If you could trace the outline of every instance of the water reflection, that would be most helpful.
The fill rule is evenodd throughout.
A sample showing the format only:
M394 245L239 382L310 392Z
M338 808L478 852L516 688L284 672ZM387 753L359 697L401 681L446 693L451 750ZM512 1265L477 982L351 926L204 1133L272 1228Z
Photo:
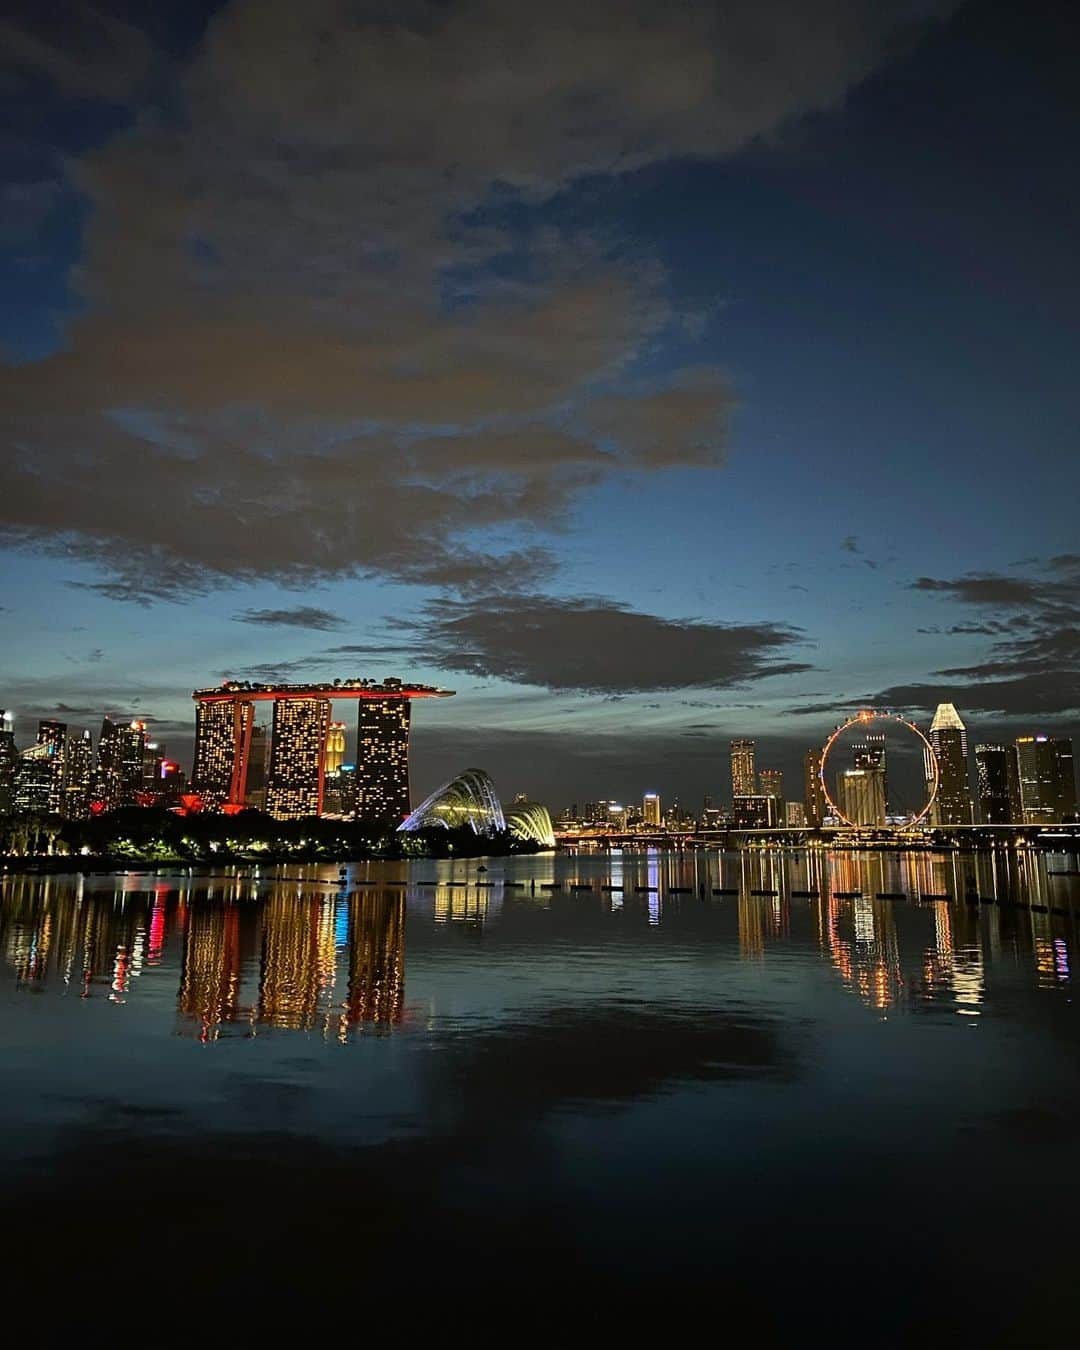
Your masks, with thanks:
M823 961L841 989L882 1015L903 1011L979 1017L996 988L1023 972L1034 990L1069 990L1080 892L1074 861L1011 853L967 855L836 853L660 854L654 851L593 856L501 860L484 876L475 864L420 864L379 875L372 866L340 891L336 877L233 874L219 876L5 877L0 882L0 946L17 988L128 1002L148 972L178 973L177 1024L180 1034L211 1042L225 1035L252 1037L276 1031L312 1033L345 1044L362 1029L390 1028L406 1020L404 997L406 913L414 936L429 944L440 931L477 938L516 928L539 909L558 913L564 943L589 924L588 940L606 932L621 963L648 961L660 933L677 932L692 950L716 950L756 969L764 991L776 973L774 954ZM528 938L539 951L546 939L531 927ZM494 949L485 949L490 970L501 960Z

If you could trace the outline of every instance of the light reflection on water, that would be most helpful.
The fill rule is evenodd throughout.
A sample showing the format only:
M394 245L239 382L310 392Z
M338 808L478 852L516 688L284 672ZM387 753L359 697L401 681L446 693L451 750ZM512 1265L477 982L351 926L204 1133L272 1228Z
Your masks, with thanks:
M535 1305L537 1273L558 1267L552 1291L584 1281L634 1303L655 1290L669 1313L673 1278L712 1305L741 1309L763 1343L794 1344L812 1325L829 1334L839 1270L852 1325L873 1326L862 1344L909 1344L930 1324L982 1345L1051 1343L1072 1285L1070 1246L1055 1230L1078 1200L1072 1158L1080 1091L1072 978L1080 903L1076 859L1050 855L623 853L352 866L342 884L335 867L0 879L0 1072L3 1076L0 1215L21 1240L10 1273L32 1308L51 1304L50 1269L63 1268L70 1307L88 1306L118 1268L133 1287L156 1288L164 1254L179 1268L192 1251L228 1250L230 1261L199 1269L248 1325L292 1293L307 1308L390 1288L460 1289L459 1251L483 1265L487 1289ZM118 1195L139 1222L112 1225L100 1253L86 1226L116 1208ZM1038 1232L1040 1260L1017 1262L1016 1234Z
M482 934L538 909L559 912L561 937L573 936L574 915L605 920L632 969L647 939L640 929L664 927L702 944L727 944L743 963L762 963L771 951L829 965L847 992L879 1011L947 1006L960 1015L977 1016L987 996L987 968L1007 964L1030 973L1033 990L1069 986L1080 894L1075 868L1040 855L819 854L662 854L651 851L497 860L487 872L474 863L364 864L340 879L333 868L277 868L256 875L241 869L211 877L166 872L107 876L5 877L0 894L0 945L16 985L128 1002L144 972L170 963L179 969L178 1024L181 1032L212 1041L227 1030L253 1036L271 1029L312 1032L345 1044L363 1026L393 1027L408 1019L405 1000L406 926L420 938L445 924ZM604 933L589 922L589 942Z

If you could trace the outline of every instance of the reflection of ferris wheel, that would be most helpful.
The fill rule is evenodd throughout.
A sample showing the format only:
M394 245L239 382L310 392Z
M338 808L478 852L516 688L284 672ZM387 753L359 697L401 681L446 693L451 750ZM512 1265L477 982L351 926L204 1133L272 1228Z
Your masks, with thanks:
M918 824L927 817L937 796L939 784L939 767L937 757L932 744L916 724L898 714L883 711L863 710L837 727L826 742L822 750L819 768L819 779L824 798L832 814L849 827L858 828L837 805L829 791L826 779L826 770L829 756L838 738L853 727L864 727L876 722L889 722L898 724L912 733L923 745L928 777L928 795L924 806L905 823L910 826Z

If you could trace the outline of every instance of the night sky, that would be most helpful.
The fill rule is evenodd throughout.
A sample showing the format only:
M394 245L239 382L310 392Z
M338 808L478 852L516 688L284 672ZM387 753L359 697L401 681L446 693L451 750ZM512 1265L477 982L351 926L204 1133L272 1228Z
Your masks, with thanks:
M9 4L0 23L3 470L0 695L26 745L41 715L96 728L104 711L145 716L178 758L190 755L193 688L234 677L405 676L457 688L459 697L415 708L415 793L469 764L488 768L505 797L522 789L558 805L595 796L727 794L727 739L748 734L788 773L846 711L874 702L926 717L940 699L957 703L975 741L1032 730L1073 732L1080 700L1080 535L1076 529L1080 254L1078 36L1066 6L755 0L725 3L252 0Z

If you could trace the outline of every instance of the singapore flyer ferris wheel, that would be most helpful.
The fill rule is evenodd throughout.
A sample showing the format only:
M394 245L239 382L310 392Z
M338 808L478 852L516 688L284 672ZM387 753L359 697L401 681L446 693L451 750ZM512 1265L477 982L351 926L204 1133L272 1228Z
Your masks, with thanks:
M831 753L839 739L854 728L865 729L874 724L883 724L903 727L922 744L927 774L927 793L925 802L921 808L904 821L905 827L917 826L927 819L937 796L940 776L937 756L930 741L916 724L898 713L874 710L862 710L836 727L822 748L818 773L822 794L831 814L843 824L851 828L858 828L860 823L850 818L834 799L827 782L827 770Z

